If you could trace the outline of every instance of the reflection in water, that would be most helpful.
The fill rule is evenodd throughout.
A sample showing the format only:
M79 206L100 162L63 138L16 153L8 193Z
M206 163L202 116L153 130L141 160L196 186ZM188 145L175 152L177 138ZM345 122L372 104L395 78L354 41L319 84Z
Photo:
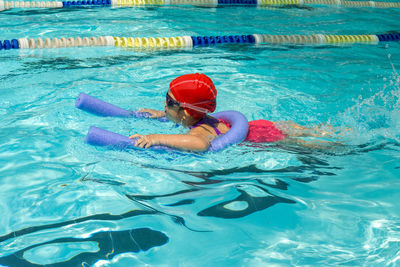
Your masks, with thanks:
M271 192L274 190L287 191L290 186L290 181L306 183L314 181L323 176L336 176L335 172L342 167L331 166L327 159L327 153L314 153L298 149L285 150L289 153L295 154L300 165L268 170L263 169L255 164L239 167L206 171L192 171L169 168L156 165L128 162L142 168L154 169L185 174L191 177L197 177L196 181L185 179L180 180L189 188L182 190L162 195L142 195L126 194L127 198L142 206L144 210L132 210L125 213L116 215L108 214L98 214L58 223L30 227L16 231L0 237L0 243L9 240L25 235L49 229L58 228L93 220L108 221L114 221L140 215L160 215L170 217L174 223L183 226L189 230L199 232L208 232L191 229L186 225L184 218L153 207L151 200L159 198L165 199L164 205L178 208L187 204L194 213L202 191L211 200L207 202L214 204L198 209L197 215L203 217L213 217L227 219L243 218L255 212L262 211L278 203L295 204L295 200L283 197ZM10 255L0 258L0 264L14 266L40 266L30 262L23 256L25 252L31 252L47 245L60 245L64 243L95 242L98 246L98 250L81 252L66 261L49 264L56 266L90 265L102 259L109 260L121 253L145 251L153 247L166 244L169 239L166 235L160 232L146 228L116 231L99 232L88 238L61 238L27 247ZM359 145L348 154L362 153L398 145L399 144L387 143ZM92 182L124 187L125 183L114 180L112 176L99 179L86 175L81 178L81 182ZM223 196L211 192L222 187L227 188L232 192ZM253 153L264 153L269 150L276 151L277 147L258 147ZM115 159L121 161L127 161L123 159Z
M176 206L187 205L192 204L196 201L193 199L187 199L179 201L178 202L167 205L165 206Z
M295 166L287 166L283 168L266 170L259 167L255 164L239 167L206 171L192 171L175 169L151 164L146 164L134 162L128 162L140 168L146 168L181 173L201 180L200 181L182 180L190 188L166 194L156 195L147 195L125 194L128 198L158 213L167 214L153 207L148 201L159 198L165 199L165 206L173 207L177 207L185 205L195 205L197 200L199 200L199 191L208 191L217 189L220 185L236 191L235 197L231 199L221 199L221 195L217 194L212 197L216 201L208 201L211 203L219 202L217 204L204 208L197 213L198 216L208 216L229 219L244 217L258 211L261 211L279 203L294 204L296 201L273 194L267 189L270 188L286 191L290 185L288 182L292 180L297 182L306 183L314 181L323 176L335 176L337 170L343 169L341 167L331 166L327 160L327 156L343 156L344 151L348 154L364 153L389 147L395 144L386 142L375 144L367 144L341 147L342 151L336 151L337 155L331 151L318 151L296 146L290 147L279 145L259 145L252 150L242 153L264 153L267 151L274 152L283 150L290 154L295 154L298 160L302 164ZM187 227L183 218L168 214L175 222L183 225L190 230L196 231ZM256 195L252 194L255 188L264 193ZM249 175L253 178L255 174L259 177L248 179ZM126 162L126 159L114 159L117 160ZM243 178L240 178L239 174L243 174ZM210 199L210 193L206 194ZM228 194L223 198L228 198ZM242 187L243 184L248 186Z
M155 246L161 246L168 242L168 237L157 231L145 228L122 231L114 231L100 232L95 234L91 237L85 239L77 238L62 238L34 245L16 252L10 255L0 258L0 265L13 266L40 266L29 262L23 258L24 252L45 245L76 242L97 242L99 245L99 250L95 252L87 252L81 253L67 261L54 264L46 265L47 266L83 266L86 264L90 265L101 259L110 259L119 254L129 252L138 252L141 250L145 251ZM120 214L97 214L62 222L51 224L30 227L12 232L6 235L0 236L0 243L22 236L35 233L42 231L63 227L67 227L85 222L96 221L116 221L142 215L165 215L170 217L174 223L183 226L192 231L201 232L206 231L197 231L187 227L183 218L175 215L171 215L163 212L158 211L151 207L139 201L134 201L149 209L145 210L136 209Z
M167 243L169 239L164 233L147 228L139 228L123 231L116 231L98 232L87 238L61 238L31 246L4 257L0 258L0 264L10 266L43 266L38 264L32 263L24 258L24 253L35 248L51 244L57 244L79 242L95 242L98 246L98 250L94 252L86 252L80 253L66 261L50 264L46 264L46 266L86 266L91 265L100 260L111 260L116 256L123 253L146 251L156 246L161 246Z
M243 190L239 189L240 195L236 198L229 201L225 201L218 204L205 209L198 213L199 216L209 216L223 218L227 219L238 218L246 216L254 212L258 211L263 210L278 203L288 203L292 204L296 203L295 201L273 195L267 196L258 197L252 196L248 193ZM227 206L230 204L237 202L243 202L247 203L244 209L239 210L229 209ZM266 193L270 194L268 191L260 187L258 187Z
M106 184L116 186L121 186L126 184L123 182L116 181L112 179L100 179L92 178L88 176L90 174L87 174L81 178L80 181L83 182L89 181L102 184Z
M294 200L276 195L272 193L268 189L276 189L284 191L288 190L289 185L288 181L293 180L299 182L306 183L314 181L323 176L332 176L337 175L333 172L341 169L340 167L330 166L327 161L319 158L311 153L307 153L303 150L293 150L288 152L297 154L297 158L302 165L296 166L289 166L279 169L266 170L260 168L255 164L251 164L246 166L206 171L191 171L175 169L148 164L135 164L142 168L154 169L182 173L200 179L200 181L181 180L191 188L166 194L158 195L141 195L131 194L126 196L130 199L141 203L158 198L163 198L167 204L170 198L171 203L164 206L172 206L193 205L199 198L199 191L208 191L217 189L221 186L236 191L235 198L226 199L233 194L226 194L221 201L221 195L207 192L204 195L215 200L207 201L210 203L217 203L217 204L204 208L197 213L198 216L208 216L228 219L232 219L247 216L255 212L264 210L278 203L295 204ZM260 151L265 153L265 149L271 149L271 147L259 147ZM256 178L249 179L248 176L253 177L257 174ZM240 179L240 174L244 175ZM182 199L176 200L181 197Z
M113 215L108 213L102 214L97 214L84 217L72 220L51 224L46 225L34 226L15 231L10 233L6 235L0 236L0 242L3 242L13 238L44 230L68 226L84 222L93 221L113 221L120 220L133 217L135 216L144 215L156 214L157 212L153 210L132 210L122 214Z

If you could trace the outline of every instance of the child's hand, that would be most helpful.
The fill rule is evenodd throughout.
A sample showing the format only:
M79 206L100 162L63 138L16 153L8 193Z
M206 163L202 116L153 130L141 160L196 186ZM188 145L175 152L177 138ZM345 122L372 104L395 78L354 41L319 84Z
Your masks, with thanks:
M154 134L146 135L135 134L128 137L131 139L137 138L135 145L137 147L144 148L148 148L151 146L160 144L160 142L158 137L159 136Z
M165 111L156 110L152 109L148 109L144 108L143 109L139 109L138 112L143 113L148 113L150 114L149 118L160 118L165 116Z

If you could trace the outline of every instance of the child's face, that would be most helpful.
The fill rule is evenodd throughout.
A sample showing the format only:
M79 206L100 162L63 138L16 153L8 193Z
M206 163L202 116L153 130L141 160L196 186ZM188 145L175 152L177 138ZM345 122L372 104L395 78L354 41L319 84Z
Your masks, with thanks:
M174 121L174 122L183 124L183 118L184 110L179 106L179 102L177 102L175 98L170 91L168 91L167 96L167 98L165 102L165 109L166 115L168 119Z

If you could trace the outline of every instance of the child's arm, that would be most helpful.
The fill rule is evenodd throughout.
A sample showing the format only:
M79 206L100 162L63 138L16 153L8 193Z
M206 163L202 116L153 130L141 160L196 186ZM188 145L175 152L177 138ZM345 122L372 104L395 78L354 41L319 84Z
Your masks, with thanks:
M169 134L155 134L145 135L135 134L129 137L132 138L138 138L136 142L135 146L142 148L148 148L154 145L163 145L183 150L194 151L206 151L211 143L203 136L189 133L190 134L175 134L177 135Z
M165 111L156 110L152 109L148 109L144 108L143 109L139 109L138 112L143 113L148 113L150 114L149 118L159 118L164 117L166 116Z

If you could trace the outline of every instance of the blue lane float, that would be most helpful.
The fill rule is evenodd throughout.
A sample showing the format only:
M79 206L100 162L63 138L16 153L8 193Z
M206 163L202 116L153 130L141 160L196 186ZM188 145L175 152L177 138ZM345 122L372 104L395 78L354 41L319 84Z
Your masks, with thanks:
M103 6L111 6L111 0L92 0L90 1L62 1L62 6L63 8L76 7L84 7Z
M390 33L386 34L377 34L377 36L380 42L381 41L399 41L400 39L400 33Z
M2 43L0 40L0 50L3 49L7 50L12 49L18 49L20 48L18 40L14 39L10 40L4 40Z
M248 120L243 114L237 111L225 111L212 114L211 116L215 118L224 120L231 124L231 127L229 131L223 135L219 136L212 141L208 150L212 152L220 151L228 146L242 142L246 138L248 131ZM129 111L81 92L76 101L75 106L80 109L99 116L128 117L135 117L140 118L147 117L148 114L135 111ZM85 143L96 146L104 146L119 149L135 148L136 140L120 134L109 131L93 126L91 126L85 138ZM152 146L151 149L164 149L168 150L172 148L164 146ZM162 121L167 120L164 117Z
M250 5L257 5L257 0L218 0L218 5Z
M215 44L230 43L243 43L248 44L255 43L255 37L252 35L230 35L226 36L191 36L193 47L198 46L206 46Z

